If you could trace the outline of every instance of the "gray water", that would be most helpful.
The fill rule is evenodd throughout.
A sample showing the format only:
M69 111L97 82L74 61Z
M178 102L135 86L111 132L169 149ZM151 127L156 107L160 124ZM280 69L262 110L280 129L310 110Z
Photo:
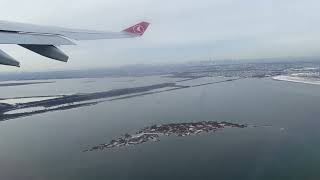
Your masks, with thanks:
M277 81L269 79L245 79L237 81L217 84L162 93L103 103L97 105L70 110L53 112L1 122L0 127L0 179L38 180L47 179L53 180L88 179L228 179L253 179L319 179L320 153L320 120L320 86ZM129 147L91 152L81 152L89 147L102 143L107 143L111 140L126 133L133 133L149 125L185 122L198 122L203 120L220 121L257 125L259 127L251 127L243 129L226 129L213 133L187 137L164 137L157 143L148 143ZM155 77L136 77L132 78L119 78L63 80L58 80L52 84L42 84L19 87L1 87L2 97L7 97L88 92L152 84L163 82L173 81L174 79Z

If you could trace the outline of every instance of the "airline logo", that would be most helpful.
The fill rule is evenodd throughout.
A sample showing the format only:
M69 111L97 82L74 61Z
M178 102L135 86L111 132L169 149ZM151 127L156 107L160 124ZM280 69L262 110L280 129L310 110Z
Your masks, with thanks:
M137 25L133 27L133 31L137 34L143 34L145 30L143 26L141 25Z
M124 31L126 32L135 34L141 36L144 34L150 24L151 23L146 22L142 22L129 28L125 30Z

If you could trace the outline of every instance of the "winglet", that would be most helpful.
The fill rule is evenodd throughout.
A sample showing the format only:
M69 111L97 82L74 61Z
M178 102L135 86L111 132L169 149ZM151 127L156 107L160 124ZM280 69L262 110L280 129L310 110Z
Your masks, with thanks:
M151 23L146 22L142 22L140 23L135 25L131 27L124 30L122 31L129 33L136 34L134 35L142 36L145 32L150 24Z

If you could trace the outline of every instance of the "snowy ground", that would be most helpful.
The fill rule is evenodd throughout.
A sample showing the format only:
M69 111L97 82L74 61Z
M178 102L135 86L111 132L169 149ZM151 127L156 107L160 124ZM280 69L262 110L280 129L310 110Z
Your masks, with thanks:
M277 76L273 77L274 80L285 81L300 83L308 84L319 85L320 85L320 78L319 80L307 78L305 77L292 76L286 75L279 75L281 76Z

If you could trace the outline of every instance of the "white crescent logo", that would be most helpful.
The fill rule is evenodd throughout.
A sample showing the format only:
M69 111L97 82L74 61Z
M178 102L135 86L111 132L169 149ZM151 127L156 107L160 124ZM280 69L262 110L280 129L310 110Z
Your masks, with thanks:
M143 34L145 30L145 28L141 25L137 25L133 27L133 29L134 33L141 34Z

